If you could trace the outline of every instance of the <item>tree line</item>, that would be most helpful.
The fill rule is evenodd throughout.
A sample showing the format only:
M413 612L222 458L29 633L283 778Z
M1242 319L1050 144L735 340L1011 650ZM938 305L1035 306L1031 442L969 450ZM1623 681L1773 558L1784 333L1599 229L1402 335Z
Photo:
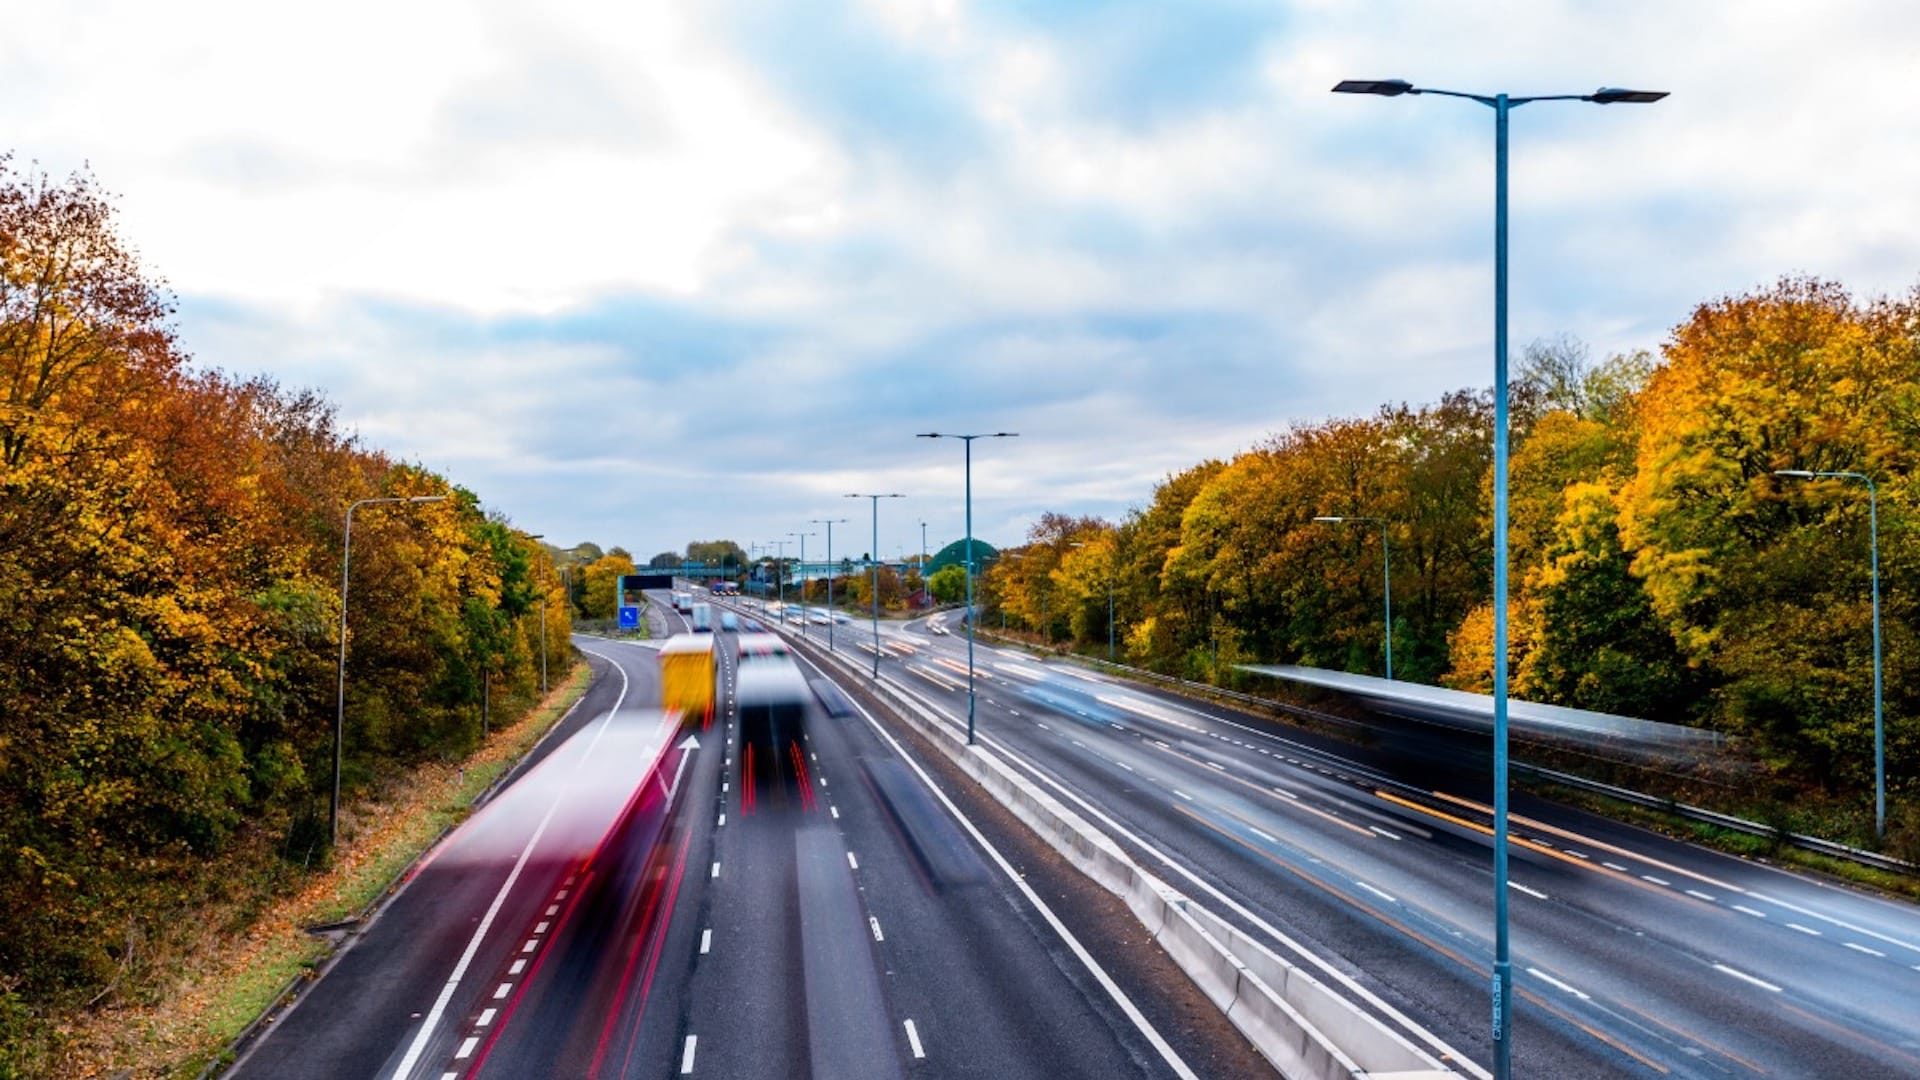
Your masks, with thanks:
M567 605L551 551L428 468L392 458L345 431L322 395L195 367L178 342L171 296L117 231L110 200L85 173L60 182L0 159L0 905L11 917L0 943L0 1055L44 1009L70 1007L138 983L169 926L247 867L276 862L296 870L326 861L345 511L357 499L447 495L445 502L362 505L353 522L343 781L347 796L404 775L413 762L461 757L538 695L543 613L555 681L569 666Z
M1522 698L1718 729L1734 736L1779 778L1833 795L1870 791L1872 714L1868 491L1853 480L1778 477L1776 470L1852 471L1874 478L1878 492L1890 792L1907 797L1906 830L1920 834L1911 802L1920 743L1914 578L1920 567L1912 464L1920 451L1920 293L1862 302L1833 282L1790 278L1765 289L1701 304L1658 350L1592 359L1577 340L1536 341L1520 359L1512 396L1510 656L1513 694ZM1484 691L1491 682L1491 393L1464 389L1425 406L1387 405L1370 415L1297 425L1228 460L1203 462L1169 476L1120 523L1048 513L980 581L987 625L997 620L1049 641L1100 652L1107 642L1110 589L1122 660L1191 678L1230 682L1235 664L1287 662L1381 675L1384 665L1382 532L1391 550L1395 677Z

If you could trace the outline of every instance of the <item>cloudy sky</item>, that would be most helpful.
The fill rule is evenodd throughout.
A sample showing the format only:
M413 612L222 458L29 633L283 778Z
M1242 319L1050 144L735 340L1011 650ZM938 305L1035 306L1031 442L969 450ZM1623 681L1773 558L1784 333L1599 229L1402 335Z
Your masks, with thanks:
M445 472L531 531L652 552L715 536L755 544L844 515L836 545L864 551L868 508L845 491L901 491L911 498L882 505L881 552L917 549L922 518L934 544L960 535L961 447L911 438L917 430L1018 430L1023 438L980 446L975 472L977 532L1004 543L1045 509L1120 516L1169 471L1240 449L1289 424L1490 382L1491 111L1464 101L1331 96L1340 77L1394 77L1468 91L1558 94L1611 85L1672 90L1658 106L1538 104L1514 114L1513 339L1572 332L1602 352L1652 346L1699 301L1799 272L1835 278L1862 294L1904 292L1920 280L1919 4L1879 3L969 3L953 0L775 3L129 2L78 0L18 6L0 40L0 117L15 157L60 174L87 163L120 200L125 231L180 296L183 338L202 363L325 389L365 440Z

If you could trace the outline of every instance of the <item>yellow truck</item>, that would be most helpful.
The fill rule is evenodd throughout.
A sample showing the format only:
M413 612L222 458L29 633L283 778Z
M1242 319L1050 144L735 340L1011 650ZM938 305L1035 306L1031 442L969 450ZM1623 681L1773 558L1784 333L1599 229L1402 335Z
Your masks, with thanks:
M711 724L714 712L716 683L715 636L711 634L680 634L669 638L660 648L661 702L663 709L680 711L683 723L691 723L697 718L704 727Z

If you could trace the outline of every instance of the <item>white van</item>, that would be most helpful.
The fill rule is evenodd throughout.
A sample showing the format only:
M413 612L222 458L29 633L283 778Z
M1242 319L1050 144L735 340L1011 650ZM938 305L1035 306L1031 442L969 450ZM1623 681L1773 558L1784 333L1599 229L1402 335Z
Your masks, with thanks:
M711 632L713 628L712 623L712 605L703 602L690 604L690 617L691 627L694 632Z

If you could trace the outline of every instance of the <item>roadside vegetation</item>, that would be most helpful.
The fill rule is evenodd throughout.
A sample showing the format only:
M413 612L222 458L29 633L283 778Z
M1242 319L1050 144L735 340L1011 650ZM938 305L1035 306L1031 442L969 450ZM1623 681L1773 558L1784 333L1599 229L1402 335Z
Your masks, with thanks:
M541 617L545 616L551 680L565 682L574 659L567 643L570 605L550 550L423 465L395 460L344 431L322 395L195 366L177 341L172 298L116 229L110 199L87 174L58 181L0 160L0 905L10 917L0 941L0 1075L72 1075L71 1039L95 1017L154 1003L209 938L233 943L276 898L298 894L356 844L363 800L399 798L423 771L457 767L539 697ZM447 495L446 502L364 505L354 518L341 849L328 845L344 511L356 499Z
M1749 817L1793 819L1803 830L1872 848L1872 696L1867 492L1860 483L1775 477L1775 469L1850 470L1874 476L1879 494L1891 854L1920 858L1920 657L1914 464L1920 453L1920 295L1862 302L1830 282L1799 279L1701 305L1660 350L1591 360L1576 340L1537 341L1517 363L1512 471L1512 690L1517 697L1716 729L1733 737L1753 779L1735 800ZM1379 518L1392 544L1395 677L1484 692L1491 683L1491 404L1488 392L1463 389L1427 406L1386 405L1374 414L1295 426L1228 461L1205 461L1168 478L1121 523L1049 513L979 579L983 625L1103 657L1111 588L1121 662L1216 684L1257 690L1234 664L1282 662L1382 674L1381 526L1314 521L1323 516Z

